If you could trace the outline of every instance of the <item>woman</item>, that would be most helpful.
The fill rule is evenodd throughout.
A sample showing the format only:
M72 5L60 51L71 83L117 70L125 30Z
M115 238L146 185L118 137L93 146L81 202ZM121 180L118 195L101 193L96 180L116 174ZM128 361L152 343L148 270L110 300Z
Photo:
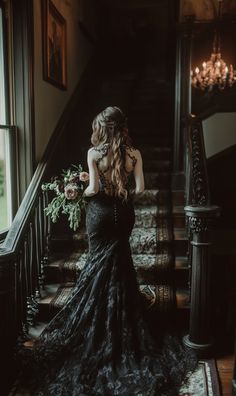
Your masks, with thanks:
M89 251L86 264L66 305L48 325L34 346L30 366L34 368L31 394L63 396L89 396L178 395L178 387L188 372L196 366L195 356L184 350L176 337L170 336L153 338L143 314L142 301L137 282L130 249L129 239L135 220L132 195L141 193L144 189L144 182L141 153L131 145L124 114L118 107L108 107L97 116L93 122L92 147L88 152L88 162L90 182L84 193L88 202L86 213L86 223L89 245ZM135 187L132 191L132 178L134 177Z

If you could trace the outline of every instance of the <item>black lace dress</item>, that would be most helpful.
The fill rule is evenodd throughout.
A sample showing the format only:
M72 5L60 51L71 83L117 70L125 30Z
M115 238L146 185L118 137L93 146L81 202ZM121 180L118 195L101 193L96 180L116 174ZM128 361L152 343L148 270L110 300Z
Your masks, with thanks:
M187 373L196 367L196 359L193 354L184 350L176 337L172 335L161 335L154 339L143 315L142 302L133 265L129 241L135 218L133 205L131 196L127 201L109 196L105 193L106 185L101 181L101 192L87 199L86 222L89 244L89 251L86 263L67 303L48 325L36 343L28 358L28 367L25 371L32 395L49 396L131 396L178 395L178 388ZM104 172L100 170L100 181L104 179ZM103 150L100 158L106 154ZM98 165L102 162L98 159Z

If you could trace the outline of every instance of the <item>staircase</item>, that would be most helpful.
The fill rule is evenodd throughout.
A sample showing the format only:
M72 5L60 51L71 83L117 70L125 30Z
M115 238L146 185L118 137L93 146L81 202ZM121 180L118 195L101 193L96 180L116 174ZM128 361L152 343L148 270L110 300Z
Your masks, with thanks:
M149 73L144 74L128 72L112 74L101 86L98 111L109 105L118 105L127 112L130 132L135 145L140 149L143 159L145 183L146 190L135 201L136 222L130 240L134 264L140 289L146 304L147 310L153 317L157 317L157 312L173 315L179 320L187 319L189 306L188 271L187 251L188 245L185 232L184 195L184 190L175 191L171 190L172 154L172 130L171 117L169 113L171 107L170 90L164 81L158 81ZM86 261L86 254L88 248L86 230L82 228L72 236L61 233L53 236L51 243L51 257L45 268L45 288L39 303L39 312L37 324L30 328L30 337L37 337L49 321L65 304ZM90 140L83 151L84 159ZM88 140L91 132L88 132Z

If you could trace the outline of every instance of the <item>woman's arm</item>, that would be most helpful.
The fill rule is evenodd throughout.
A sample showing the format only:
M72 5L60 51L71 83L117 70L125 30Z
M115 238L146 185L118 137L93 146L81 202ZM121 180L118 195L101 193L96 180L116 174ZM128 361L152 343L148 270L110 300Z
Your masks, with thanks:
M96 194L99 190L99 176L97 166L94 155L94 152L92 148L88 150L87 156L87 160L89 172L89 184L87 188L85 190L83 194L85 196L91 196Z
M142 157L140 152L137 148L136 151L135 156L137 161L136 162L134 169L134 177L136 186L135 189L135 194L138 194L143 192L145 188L143 170Z

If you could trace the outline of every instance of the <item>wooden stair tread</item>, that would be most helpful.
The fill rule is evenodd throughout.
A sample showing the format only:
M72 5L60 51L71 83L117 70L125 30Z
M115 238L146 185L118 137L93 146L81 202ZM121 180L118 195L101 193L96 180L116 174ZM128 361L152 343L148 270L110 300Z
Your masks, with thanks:
M188 258L185 256L176 256L175 261L175 266L176 270L184 270L188 269Z
M185 303L186 297L182 290L177 291L175 298L175 293L173 287L167 284L160 285L156 285L144 283L139 285L139 290L142 292L145 288L149 290L153 290L155 292L158 305L159 304L165 304L172 308L175 303L176 297L178 302L178 308L186 308L187 304ZM40 300L39 305L44 307L47 306L53 316L54 312L52 311L57 311L65 305L69 297L72 292L74 287L74 283L69 282L61 285L50 285L50 290L54 289L55 290L54 294L50 294L46 297ZM37 336L37 331L40 332L45 328L45 322L41 322L41 324L38 328L31 332L32 338Z
M176 292L176 296L177 308L182 310L184 309L188 309L190 308L189 297L190 293L188 289L186 288L177 288Z
M174 214L178 214L185 215L184 206L182 205L173 205L172 209L172 213Z
M187 237L185 228L174 228L174 239L177 240L187 241L188 239Z

